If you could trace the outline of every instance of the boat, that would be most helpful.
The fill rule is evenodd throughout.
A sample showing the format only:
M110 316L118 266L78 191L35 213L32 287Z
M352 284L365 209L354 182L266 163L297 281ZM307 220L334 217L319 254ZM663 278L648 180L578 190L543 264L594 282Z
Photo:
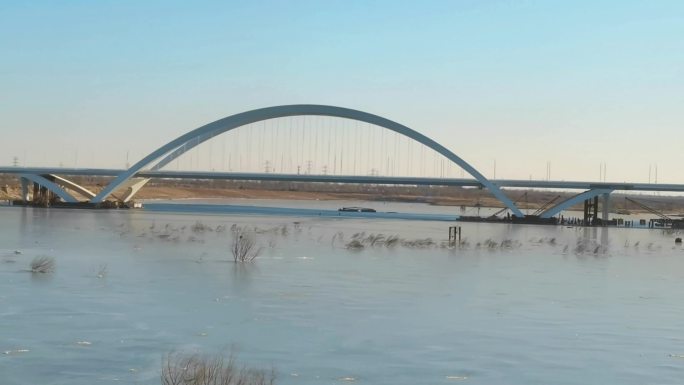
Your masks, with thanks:
M343 207L339 209L338 210L338 211L343 212L376 212L376 210L371 208L357 207L353 206L355 207Z

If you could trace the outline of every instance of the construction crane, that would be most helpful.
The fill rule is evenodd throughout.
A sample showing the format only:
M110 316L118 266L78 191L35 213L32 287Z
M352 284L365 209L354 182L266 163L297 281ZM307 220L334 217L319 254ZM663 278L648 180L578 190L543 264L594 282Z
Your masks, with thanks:
M625 200L635 204L641 208L653 214L666 221L672 221L672 218L655 209L648 206L640 202L625 196Z
M557 195L550 200L545 203L541 206L531 215L536 216L537 216L541 214L555 202L562 197L560 196L562 195Z
M490 217L495 217L503 213L507 210L508 210L508 207L505 207L491 215ZM527 191L526 191L513 203L516 204L524 198L528 197L527 196Z

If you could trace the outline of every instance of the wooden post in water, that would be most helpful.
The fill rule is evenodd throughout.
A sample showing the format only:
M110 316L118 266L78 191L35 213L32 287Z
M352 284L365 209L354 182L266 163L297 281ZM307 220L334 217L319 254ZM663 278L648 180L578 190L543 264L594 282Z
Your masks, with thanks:
M449 229L449 244L451 245L455 245L458 240L458 244L462 243L461 242L461 227L459 226L450 226Z

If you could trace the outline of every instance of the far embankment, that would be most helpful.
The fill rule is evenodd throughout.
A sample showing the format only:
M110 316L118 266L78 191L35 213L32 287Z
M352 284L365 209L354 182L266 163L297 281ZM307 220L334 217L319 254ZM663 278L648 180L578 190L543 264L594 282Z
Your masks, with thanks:
M485 189L457 187L453 186L415 186L288 182L211 180L175 180L153 179L136 196L137 200L159 199L164 200L209 199L260 199L333 201L350 200L377 202L396 202L419 203L440 206L489 207L503 207L501 203ZM634 213L647 213L644 209L627 201L626 196L634 198L660 212L675 216L684 213L684 198L677 196L659 195L653 192L641 194L634 193L624 194L618 192L611 195L611 212L623 214ZM577 191L568 191L508 189L505 193L523 210L534 211L559 195L564 200L574 195ZM11 200L20 199L20 183L15 175L0 175L0 200ZM93 191L99 191L112 178L100 177L73 177L75 182ZM582 209L579 205L575 209Z

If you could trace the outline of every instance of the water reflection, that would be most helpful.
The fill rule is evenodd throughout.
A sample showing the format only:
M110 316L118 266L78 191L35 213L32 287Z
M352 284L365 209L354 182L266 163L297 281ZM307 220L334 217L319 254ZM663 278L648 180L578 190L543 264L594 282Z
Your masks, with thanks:
M238 294L243 293L249 290L252 284L254 275L259 273L258 266L254 263L238 263L230 261L231 266L230 268L232 273L231 286Z
M575 241L575 245L573 250L575 255L579 258L594 257L605 257L610 255L611 250L609 234L609 231L607 227L579 227L576 232L578 236Z
M48 285L48 284L52 283L53 279L54 279L53 274L55 273L36 273L32 272L29 270L25 270L25 272L31 276L31 282L34 284Z

